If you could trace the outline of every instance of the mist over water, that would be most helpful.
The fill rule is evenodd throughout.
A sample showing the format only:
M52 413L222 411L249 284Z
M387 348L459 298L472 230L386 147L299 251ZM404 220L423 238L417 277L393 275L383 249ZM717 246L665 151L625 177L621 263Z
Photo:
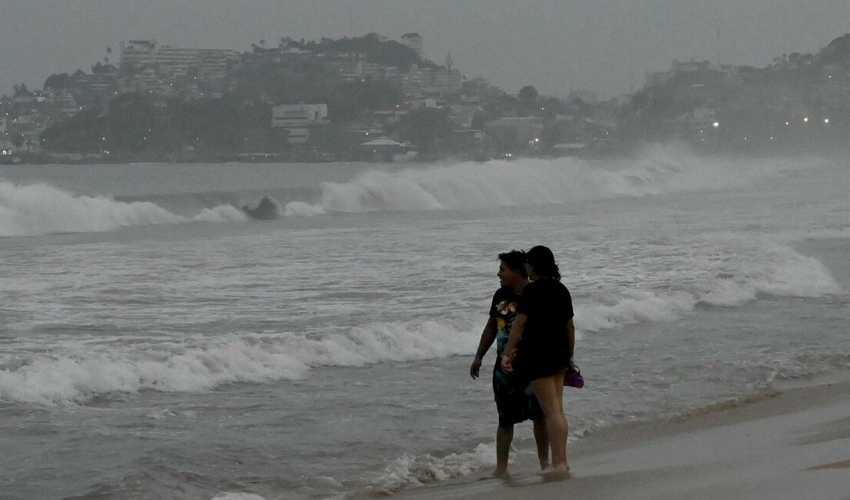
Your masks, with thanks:
M496 285L497 253L542 243L553 248L575 303L579 358L589 386L568 394L573 440L621 422L679 413L722 399L744 396L798 378L850 373L850 346L845 334L850 270L844 257L850 246L847 165L816 158L712 159L695 156L674 146L654 146L632 159L601 161L563 159L420 165L325 164L321 165L190 165L1 167L0 172L0 400L5 428L29 430L0 437L0 449L44 451L39 465L0 461L0 478L13 498L52 498L49 490L89 498L140 498L158 491L184 491L185 497L338 498L366 489L394 489L471 475L492 466L495 414L488 380L471 381L466 373ZM239 207L255 205L263 195L273 198L280 212L277 220L253 221ZM529 429L519 426L514 458L534 462ZM83 439L83 459L67 459Z

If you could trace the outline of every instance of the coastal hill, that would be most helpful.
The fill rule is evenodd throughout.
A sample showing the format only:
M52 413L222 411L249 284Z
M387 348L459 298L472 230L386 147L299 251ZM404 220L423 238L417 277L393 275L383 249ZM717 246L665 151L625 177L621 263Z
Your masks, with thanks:
M565 99L540 95L531 84L512 96L482 79L465 79L447 54L443 65L422 58L417 50L418 34L408 34L399 42L372 33L362 37L308 41L284 37L273 47L261 41L245 52L160 47L153 41L136 41L123 48L118 67L105 58L92 66L91 71L49 75L40 91L31 91L22 84L0 100L3 119L2 155L33 161L64 159L84 161L187 161L262 158L309 161L391 158L384 152L363 147L377 137L388 137L393 147L414 150L422 160L446 157L481 159L518 155L617 155L645 142L679 140L707 153L728 152L754 154L846 149L850 132L850 34L835 38L816 54L784 53L763 67L721 65L703 61L674 61L669 71L650 74L644 87L632 95L599 102L591 92L577 92Z

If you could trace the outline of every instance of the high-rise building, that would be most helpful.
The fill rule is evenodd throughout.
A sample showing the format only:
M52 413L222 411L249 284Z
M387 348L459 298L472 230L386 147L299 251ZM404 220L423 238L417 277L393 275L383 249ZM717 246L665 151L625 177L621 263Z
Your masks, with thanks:
M156 40L132 40L122 44L120 58L120 66L125 67L138 67L155 64L154 58L156 51Z

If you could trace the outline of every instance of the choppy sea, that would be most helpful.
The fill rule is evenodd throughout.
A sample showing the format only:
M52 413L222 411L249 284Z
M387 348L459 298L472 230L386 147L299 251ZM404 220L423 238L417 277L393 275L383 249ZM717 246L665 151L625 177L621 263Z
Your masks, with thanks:
M467 373L497 282L498 252L545 243L553 249L576 305L577 359L588 385L564 393L572 443L619 423L683 414L700 407L814 379L850 378L850 158L704 158L674 146L653 146L626 160L547 159L435 164L240 164L18 165L0 168L0 499L338 499L478 476L494 467L496 414L488 376L473 381ZM536 462L530 425L519 424L511 460L518 465ZM275 200L280 217L270 221L251 220L238 207L257 204L264 195Z

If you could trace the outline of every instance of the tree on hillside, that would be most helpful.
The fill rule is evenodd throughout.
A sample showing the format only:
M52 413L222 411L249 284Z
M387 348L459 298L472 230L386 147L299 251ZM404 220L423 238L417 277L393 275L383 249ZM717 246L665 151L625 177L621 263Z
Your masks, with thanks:
M504 116L515 116L519 109L519 100L515 97L504 93L493 95L484 99L482 103L484 110L481 119L486 122Z
M521 88L518 94L518 98L521 114L526 115L534 115L538 109L537 101L539 96L538 92L535 87L529 85Z
M155 141L155 134L162 133L157 120L157 110L151 99L144 95L133 92L119 95L109 103L106 118L108 126L104 136L107 137L111 148L126 151L140 151L149 148Z
M449 117L448 109L420 108L411 111L400 120L399 127L399 134L402 139L410 142L417 146L422 153L427 154L437 151L450 140L455 126Z
M255 144L263 141L271 126L271 111L269 103L244 103L232 97L199 99L191 101L174 100L169 102L162 126L168 131L166 135L172 151L190 145L207 151L224 152L236 152L254 148L264 148L265 144Z
M835 39L823 49L820 52L821 59L823 64L840 64L846 68L850 68L850 34L847 34Z
M326 99L329 107L329 114L332 121L354 121L360 119L365 115L375 111L391 109L402 102L403 98L401 89L397 86L383 80L372 81L368 80L364 82L342 82L336 88Z
M523 105L534 104L538 98L539 94L535 87L530 85L528 85L521 88L518 94L518 97Z
M52 74L48 77L43 85L43 89L46 90L50 89L55 90L62 90L71 87L73 83L70 77L67 73L62 73L60 74Z
M103 138L108 128L104 119L96 110L84 110L68 120L52 125L42 132L40 137L43 148L48 151L83 153L96 153L105 148ZM113 129L112 133L116 133Z
M329 52L365 54L369 62L379 63L385 66L396 67L406 71L414 64L421 66L433 66L433 64L420 58L414 50L396 41L388 40L374 33L370 33L364 36L355 38L344 38L336 40L322 37L319 41L297 42L289 38L281 39L282 43L305 50L317 53Z
M15 134L13 134L10 138L10 140L14 146L18 149L20 149L23 145L25 142L25 138L23 134L19 133Z

